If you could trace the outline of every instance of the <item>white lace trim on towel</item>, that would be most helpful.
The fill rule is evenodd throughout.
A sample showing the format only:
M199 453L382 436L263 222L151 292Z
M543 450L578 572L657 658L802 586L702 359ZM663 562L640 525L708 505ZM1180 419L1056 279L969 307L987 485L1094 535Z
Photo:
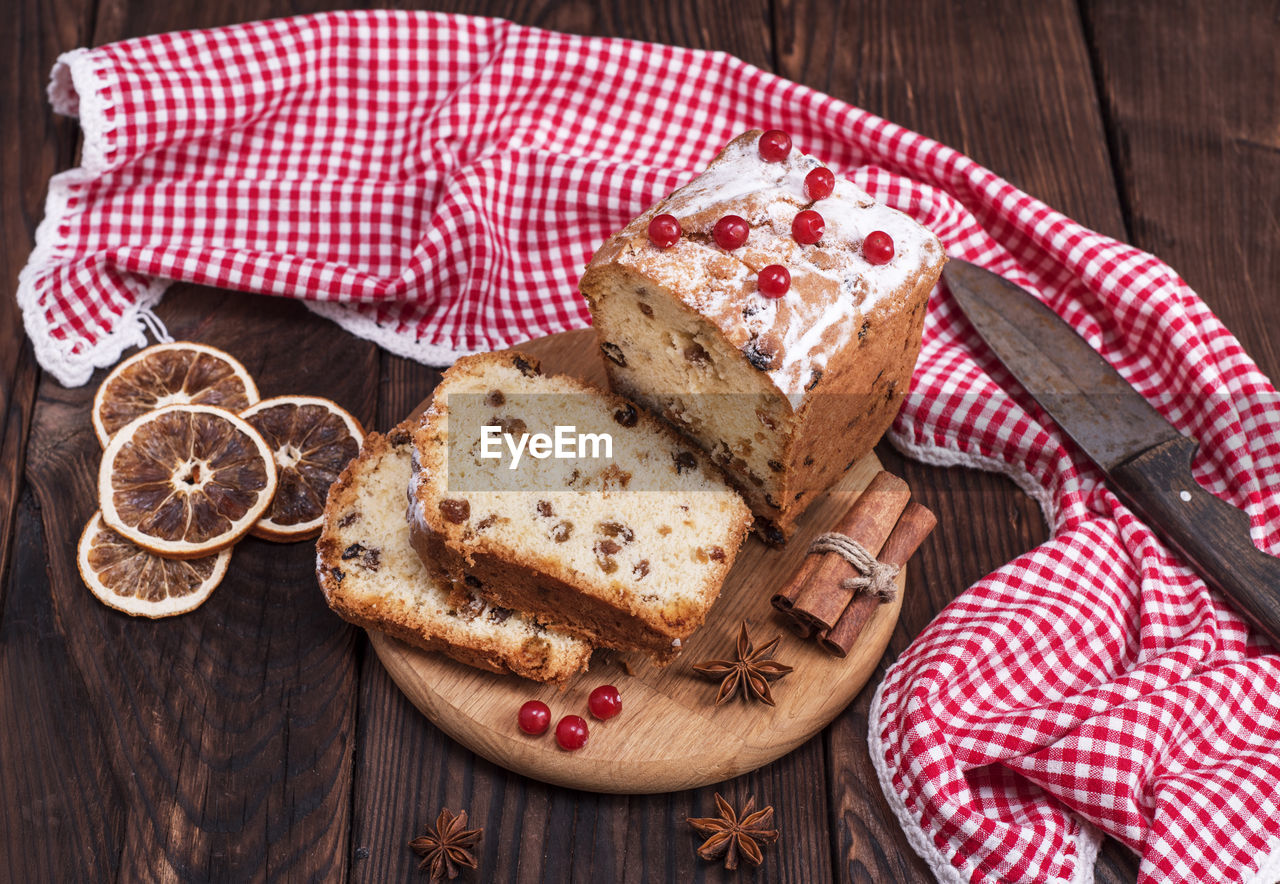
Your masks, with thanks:
M1257 872L1245 880L1243 884L1275 884L1280 881L1280 835L1271 840L1268 853L1262 862Z
M971 884L978 860L973 859L963 868L955 868L934 844L931 836L925 829L913 810L907 806L904 796L895 789L879 735L883 680L874 695L869 712L870 724L868 736L868 748L882 791L895 814L911 846L926 862L938 880L944 884ZM1075 839L1075 861L1070 884L1092 884L1097 855L1101 841L1101 833L1085 821L1076 819L1080 829Z
M74 342L55 339L44 308L52 271L70 259L71 248L64 231L83 208L81 196L86 185L111 168L111 155L115 152L114 129L107 116L114 82L103 61L90 50L78 49L58 57L48 89L49 100L56 112L79 117L84 136L81 167L55 175L50 181L44 217L37 230L35 247L19 278L17 299L38 363L66 387L85 384L95 368L115 364L125 349L146 344L148 328L158 340L170 339L164 327L151 310L168 286L168 280L129 278L134 303L126 308L111 330L94 345L74 352Z

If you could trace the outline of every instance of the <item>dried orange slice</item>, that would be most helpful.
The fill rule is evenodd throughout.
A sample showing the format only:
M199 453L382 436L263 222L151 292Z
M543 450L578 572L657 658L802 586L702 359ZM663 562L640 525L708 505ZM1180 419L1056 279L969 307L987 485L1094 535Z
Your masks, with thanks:
M142 549L105 525L99 512L94 514L82 533L78 545L77 562L82 579L94 595L108 606L135 616L159 618L188 612L200 606L224 577L231 558L230 547L207 557L187 560L168 560Z
M335 403L325 398L306 396L282 396L264 400L241 412L241 416L261 434L273 452L278 474L277 489L268 511L251 530L254 535L276 541L294 541L317 536L321 530L328 491L343 469L359 453L364 434L359 421Z
M95 395L91 418L99 442L104 448L113 434L126 424L143 414L171 404L197 403L219 406L236 413L260 400L255 383L243 365L227 353L210 346L188 342L153 345L140 351L117 366L100 385Z
M99 472L98 487L102 519L108 526L142 548L168 558L197 558L221 550L245 535L266 510L278 484L272 452L258 432L238 415L212 405L172 405L140 416L116 432L104 452Z

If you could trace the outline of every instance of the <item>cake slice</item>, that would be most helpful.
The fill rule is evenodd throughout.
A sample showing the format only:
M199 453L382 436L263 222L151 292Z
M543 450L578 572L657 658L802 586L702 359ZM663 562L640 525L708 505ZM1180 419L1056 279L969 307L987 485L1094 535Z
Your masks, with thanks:
M601 646L642 651L664 662L706 618L751 523L749 509L706 460L668 428L626 401L567 376L542 375L537 359L514 350L462 358L446 373L414 435L415 469L411 490L413 543L427 564L448 578L470 577L483 597L496 604L529 612L549 624ZM555 435L557 427L570 428L577 438L609 436L611 451L581 450L566 458L530 455L537 434ZM485 457L485 435L501 437L503 456ZM519 459L510 450L524 439L529 444Z
M779 543L792 534L796 520L813 499L874 446L897 414L918 354L927 299L946 259L939 239L908 216L873 200L865 191L824 171L807 178L823 164L783 143L771 162L761 153L761 131L751 131L733 140L702 174L642 214L597 251L580 281L580 290L589 305L612 388L665 418L724 468L759 518L757 526L766 539ZM675 216L683 232L666 248L650 239L648 225L660 213ZM773 264L786 269L791 283L785 294L760 285L761 271ZM813 217L796 218L801 211L818 212L822 236L814 243ZM715 225L728 215L733 219L717 238Z
M592 649L586 642L549 628L520 613L486 603L461 582L455 586L429 574L410 544L406 507L411 467L412 438L406 424L385 435L368 434L358 457L347 466L329 492L321 536L317 545L317 577L331 608L350 623L384 632L426 650L438 651L464 664L495 672L511 672L534 681L560 683L587 667Z

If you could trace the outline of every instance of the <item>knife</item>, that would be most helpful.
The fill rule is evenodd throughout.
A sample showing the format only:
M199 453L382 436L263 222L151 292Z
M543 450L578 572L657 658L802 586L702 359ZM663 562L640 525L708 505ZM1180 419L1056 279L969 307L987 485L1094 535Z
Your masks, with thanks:
M1192 477L1191 463L1199 442L1180 433L1067 324L1033 295L993 272L953 257L942 273L948 289L980 336L1026 390L1105 474L1118 497L1134 511L1212 587L1226 596L1246 619L1280 649L1280 560L1257 549L1251 541L1249 516L1203 489Z

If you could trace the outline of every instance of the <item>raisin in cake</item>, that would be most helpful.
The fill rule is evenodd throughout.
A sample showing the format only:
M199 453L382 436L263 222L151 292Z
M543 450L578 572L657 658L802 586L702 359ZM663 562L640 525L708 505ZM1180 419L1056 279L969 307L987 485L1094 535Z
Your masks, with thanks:
M509 672L542 682L562 682L588 665L592 648L582 640L554 631L519 613L485 603L462 582L455 587L430 575L410 545L405 500L410 479L412 439L404 424L385 435L369 433L358 457L348 465L329 492L323 529L317 547L317 577L330 606L345 619L361 627L376 629L424 649L439 651L467 665L496 672Z
M464 573L478 581L480 593L492 602L528 612L559 628L602 646L643 651L660 661L669 659L704 620L751 524L750 510L707 461L668 428L627 401L569 377L542 374L535 358L513 351L461 358L445 375L414 435L416 457L411 510L413 543L429 566L453 579ZM513 457L485 458L478 437L484 425L501 427L506 440L553 432L556 425L612 437L612 457L524 458L512 471Z
M826 198L811 200L805 178L822 164L792 148L773 163L761 156L759 130L732 141L699 177L668 196L613 237L595 254L581 281L614 390L647 406L699 444L734 481L759 519L761 534L777 543L791 535L796 519L814 497L874 446L899 410L918 353L927 299L946 257L937 237L906 215L882 205L848 181L837 179ZM801 244L792 230L796 215L805 210L817 211L826 225L817 244ZM666 249L649 239L648 224L661 213L677 218L683 233ZM790 289L776 299L761 294L760 270L778 264L790 273ZM734 237L713 235L716 223L731 214L750 226L745 243L730 249ZM863 240L875 230L890 235L894 255L884 264L873 247L864 255ZM828 189L815 181L817 195Z

